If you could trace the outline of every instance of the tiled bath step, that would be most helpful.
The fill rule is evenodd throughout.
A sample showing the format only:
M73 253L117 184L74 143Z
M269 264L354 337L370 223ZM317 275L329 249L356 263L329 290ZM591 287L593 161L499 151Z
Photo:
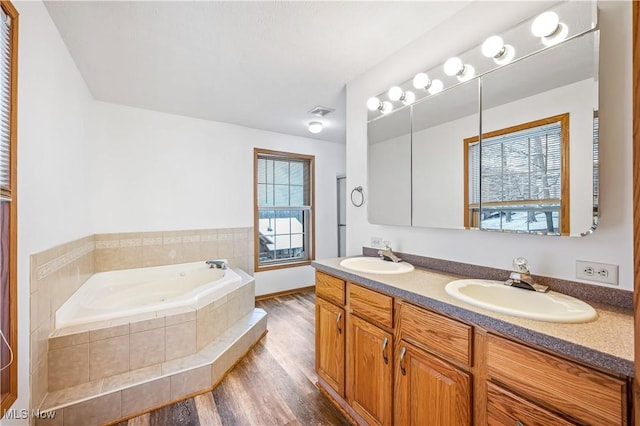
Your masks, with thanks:
M235 323L214 341L195 354L131 371L121 374L48 393L39 408L42 417L36 421L36 425L79 426L101 425L134 415L208 389L219 382L224 375L260 338L266 332L267 314L263 309L255 308L252 312ZM45 419L47 412L56 412L54 419Z

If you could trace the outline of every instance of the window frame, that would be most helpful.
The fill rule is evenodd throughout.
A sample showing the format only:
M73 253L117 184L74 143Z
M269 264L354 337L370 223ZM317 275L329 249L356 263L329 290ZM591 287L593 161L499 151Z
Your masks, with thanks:
M569 133L570 113L564 113L548 117L481 134L483 139L487 139L553 123L560 122L561 127L560 170L561 175L560 180L560 219L559 234L563 236L570 235L570 189L569 160ZM477 136L463 139L464 173L464 228L471 229L479 228L479 224L475 222L470 212L472 207L476 205L469 202L469 168L470 164L469 153L469 145L476 143L481 139ZM502 205L511 204L522 204L523 202L519 200L511 202L509 201L499 203ZM480 201L478 207L484 204ZM510 231L500 230L502 232L508 232ZM546 201L544 200L532 200L535 201Z
M13 361L8 368L9 380L9 389L2 389L0 408L2 413L9 409L17 399L18 385L17 371L19 358L18 354L17 281L17 154L17 83L19 14L11 2L7 0L1 0L0 5L4 13L11 18L10 86L10 119L9 140L10 158L9 162L10 190L9 194L11 198L9 211L9 269L8 290L9 298L8 303L9 315L9 335L7 339L13 353ZM3 307L5 302L1 301Z
M254 272L260 272L309 265L315 258L315 157L311 155L264 149L258 148L254 148L254 173L253 177L254 193ZM258 166L259 158L272 157L273 159L294 160L303 160L308 162L309 168L309 225L308 233L306 233L306 238L308 249L308 256L303 260L284 260L268 264L262 264L259 257L260 243L259 214L260 208L258 204ZM284 209L291 206L271 206L270 210ZM294 210L299 208L294 207Z

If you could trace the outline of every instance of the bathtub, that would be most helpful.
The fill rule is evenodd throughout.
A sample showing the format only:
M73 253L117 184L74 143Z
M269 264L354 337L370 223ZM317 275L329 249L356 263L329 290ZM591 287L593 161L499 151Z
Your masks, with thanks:
M190 263L95 273L55 312L55 328L60 329L65 327L115 319L183 307L195 307L201 299L214 299L217 295L221 296L239 285L242 280L240 276L231 269L212 269L203 261Z

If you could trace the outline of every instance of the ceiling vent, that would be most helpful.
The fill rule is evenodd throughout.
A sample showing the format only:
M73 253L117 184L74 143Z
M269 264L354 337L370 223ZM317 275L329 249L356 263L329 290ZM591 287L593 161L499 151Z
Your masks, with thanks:
M317 106L308 112L311 114L321 117L323 117L328 114L336 110L334 109L322 106Z

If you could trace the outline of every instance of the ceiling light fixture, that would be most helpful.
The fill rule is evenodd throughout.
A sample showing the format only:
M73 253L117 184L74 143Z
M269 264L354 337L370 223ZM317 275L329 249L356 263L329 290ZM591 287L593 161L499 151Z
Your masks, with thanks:
M486 39L481 48L483 55L490 58L493 58L495 63L499 65L503 65L512 61L515 55L515 50L513 46L504 43L503 39L499 36L494 35Z
M452 76L456 76L459 81L462 82L466 81L474 77L475 73L475 69L472 65L464 64L460 58L456 57L451 57L445 62L444 67L444 71L446 75Z
M323 122L313 121L308 123L308 129L312 134L316 134L320 133L323 129Z
M441 80L437 79L431 80L426 73L420 73L416 74L413 80L413 85L416 89L420 89L428 91L432 95L442 91L444 86Z

